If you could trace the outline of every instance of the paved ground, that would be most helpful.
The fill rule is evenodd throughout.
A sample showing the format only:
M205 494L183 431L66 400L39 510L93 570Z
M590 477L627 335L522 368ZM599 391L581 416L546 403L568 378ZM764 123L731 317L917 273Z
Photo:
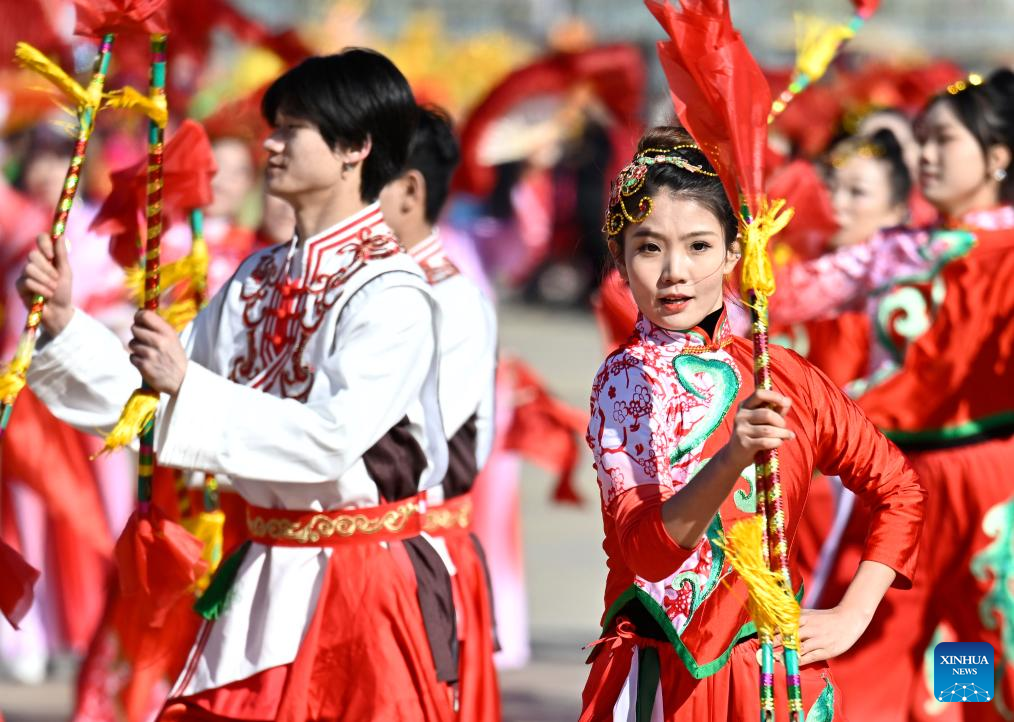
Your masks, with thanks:
M586 673L581 646L596 636L598 618L601 613L604 565L601 549L601 526L594 478L587 455L582 461L577 485L589 503L579 508L549 505L550 478L538 469L525 467L522 490L522 508L533 657L524 669L503 672L504 719L513 722L562 722L578 718L580 693ZM585 409L593 375L603 356L595 325L589 314L511 306L501 313L501 349L523 357L541 374L555 393L573 404ZM67 718L72 692L72 673L68 668L57 679L37 687L19 687L0 679L0 707L8 722L53 722Z

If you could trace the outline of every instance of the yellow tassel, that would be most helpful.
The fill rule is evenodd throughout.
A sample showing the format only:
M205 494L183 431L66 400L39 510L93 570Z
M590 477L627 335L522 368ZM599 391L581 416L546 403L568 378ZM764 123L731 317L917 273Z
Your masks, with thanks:
M767 250L768 241L783 230L791 219L795 211L785 208L786 201L781 199L769 204L766 199L761 199L757 214L747 226L742 229L743 251L742 283L744 295L753 290L762 302L774 293L775 287L773 268Z
M23 359L16 357L4 369L0 376L0 401L5 405L9 405L13 404L18 395L26 385L26 374L29 365L27 359Z
M104 107L118 109L138 110L142 112L161 128L166 128L168 117L168 110L165 97L160 95L153 99L130 86L126 86L120 90L110 92L105 95L106 102Z
M824 75L842 43L852 38L855 33L848 24L834 24L813 16L797 13L795 17L797 54L796 63L796 73L806 75L810 83L814 83Z
M103 448L100 453L104 453L127 446L137 437L154 418L159 402L159 395L153 391L141 389L134 391L121 413L120 417L112 431L106 436Z
M174 302L168 307L159 310L159 315L171 325L176 331L180 331L195 318L199 310L197 302L193 297L178 300Z
M210 512L202 511L195 516L185 517L182 521L183 527L203 543L202 558L209 564L206 573L197 581L197 588L202 591L206 589L212 576L221 562L224 542L224 532L225 514L220 510Z
M206 242L202 239L195 239L190 254L176 261L162 266L159 271L161 291L165 291L184 281L189 281L192 287L203 290L206 286L209 257ZM125 284L132 299L136 301L143 299L145 290L145 277L144 270L139 266L134 266L126 270Z
M735 523L718 543L725 553L727 560L746 585L748 593L748 609L759 631L771 633L777 631L781 633L783 640L798 638L800 610L799 604L792 592L782 582L780 574L770 569L763 555L763 528L764 520L759 514Z
M72 100L79 109L87 107L94 109L98 107L101 96L101 84L91 83L87 90L44 54L30 44L23 42L17 42L15 52L15 58L22 66L39 74L47 79Z

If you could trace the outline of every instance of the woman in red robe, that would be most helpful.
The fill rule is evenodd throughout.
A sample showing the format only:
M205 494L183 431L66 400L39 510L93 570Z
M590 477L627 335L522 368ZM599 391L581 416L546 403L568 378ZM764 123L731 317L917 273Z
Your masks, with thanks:
M723 274L731 273L739 258L736 217L708 161L689 135L675 128L655 128L642 137L637 154L614 183L608 219L609 248L641 311L631 340L605 360L593 384L588 442L593 451L601 492L608 571L602 637L594 645L581 720L742 720L758 714L759 678L757 634L744 606L745 585L728 565L717 539L736 521L756 514L756 492L751 465L758 450L780 448L786 535L792 540L815 468L839 474L850 488L876 508L862 562L844 600L832 610L804 610L800 626L803 706L823 719L842 719L844 705L825 661L847 649L861 635L887 588L910 586L922 516L923 493L904 458L827 378L789 350L770 349L775 392L754 390L751 343L731 334L724 299Z
M940 621L950 625L961 642L989 642L996 652L997 694L990 705L960 706L965 719L1007 719L1014 694L1014 637L1010 627L1014 614L1009 588L1014 485L1008 473L1014 460L1014 395L1014 325L1014 181L1011 164L1014 147L1014 72L999 71L985 81L976 75L930 101L917 126L921 143L920 180L924 194L945 219L936 229L898 231L786 271L772 306L772 316L791 321L865 307L875 329L867 378L853 389L868 417L906 452L928 492L924 550L913 593L894 600L874 624L877 634L863 641L837 665L843 678L853 677L856 687L867 685L873 669L888 676L891 693L869 700L869 720L893 720L904 714L923 656ZM882 663L888 644L892 664Z

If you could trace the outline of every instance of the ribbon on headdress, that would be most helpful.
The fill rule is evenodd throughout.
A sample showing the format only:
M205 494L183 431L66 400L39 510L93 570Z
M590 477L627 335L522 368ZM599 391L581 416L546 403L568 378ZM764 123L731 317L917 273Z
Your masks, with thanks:
M771 96L766 79L731 21L727 0L680 0L682 12L667 2L645 1L670 38L657 44L678 118L708 156L719 175L733 208L742 207L741 240L743 247L742 289L752 310L755 378L757 389L772 389L767 333L767 299L774 291L773 275L767 252L768 241L786 225L793 215L782 200L769 201L764 194L764 164ZM762 650L760 696L762 720L774 720L773 642L776 632L781 634L787 672L787 693L790 721L802 722L803 711L799 672L798 606L789 575L777 452L757 453L758 519L742 522L750 527L730 529L723 543L731 550L730 563L746 584Z
M34 597L33 587L41 573L27 563L17 551L0 540L0 612L16 630L20 622L31 607Z

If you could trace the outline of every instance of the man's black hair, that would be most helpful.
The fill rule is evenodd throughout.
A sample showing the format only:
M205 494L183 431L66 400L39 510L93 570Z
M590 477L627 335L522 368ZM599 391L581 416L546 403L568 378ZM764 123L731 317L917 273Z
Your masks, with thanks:
M313 123L329 147L352 149L361 147L369 138L373 149L363 162L361 196L364 203L376 200L381 189L402 171L417 117L417 107L407 80L388 58L372 50L353 48L334 55L309 57L276 79L266 91L261 106L262 114L268 123L274 125L279 112Z
M416 170L420 172L425 182L425 218L431 224L436 222L447 199L453 173L460 159L460 150L452 129L452 124L447 113L441 109L434 106L420 108L418 123L410 145L406 170Z

